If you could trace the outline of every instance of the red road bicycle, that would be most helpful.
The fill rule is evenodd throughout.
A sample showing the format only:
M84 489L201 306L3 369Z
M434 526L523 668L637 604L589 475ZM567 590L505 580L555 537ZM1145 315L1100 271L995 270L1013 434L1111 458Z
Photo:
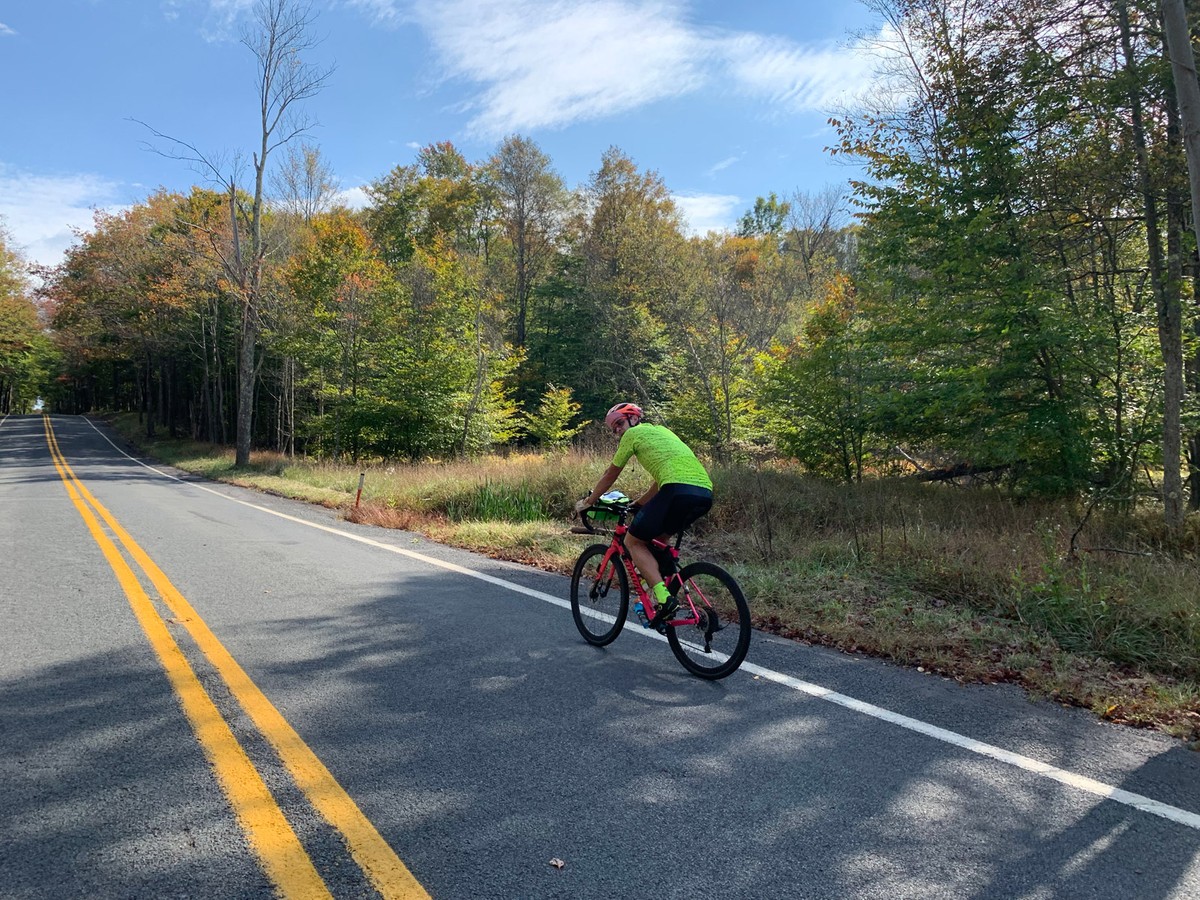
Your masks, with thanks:
M733 576L716 564L700 560L678 568L681 533L676 535L672 546L655 539L652 546L669 591L680 601L672 620L662 627L669 645L679 662L690 672L705 679L720 679L736 671L746 657L751 635L750 612L744 595ZM578 533L613 534L610 543L596 543L584 549L574 567L571 584L571 607L575 624L586 641L595 646L608 646L621 632L628 618L632 584L636 589L635 614L642 625L649 628L655 601L638 575L624 542L631 516L631 503L616 503L601 508L593 507L582 513L583 525L572 529ZM596 528L598 515L616 516L613 532Z

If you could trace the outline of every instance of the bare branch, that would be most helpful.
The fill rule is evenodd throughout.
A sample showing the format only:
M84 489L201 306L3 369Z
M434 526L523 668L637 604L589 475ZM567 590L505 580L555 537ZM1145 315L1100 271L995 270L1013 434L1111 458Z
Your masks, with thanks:
M169 135L136 118L131 117L127 120L137 123L147 129L153 137L172 146L176 150L167 150L149 141L141 141L142 148L165 158L183 161L193 164L194 169L211 180L227 187L237 179L234 174L226 175L223 171L223 161L216 157L209 156L188 141ZM233 170L239 168L235 160Z

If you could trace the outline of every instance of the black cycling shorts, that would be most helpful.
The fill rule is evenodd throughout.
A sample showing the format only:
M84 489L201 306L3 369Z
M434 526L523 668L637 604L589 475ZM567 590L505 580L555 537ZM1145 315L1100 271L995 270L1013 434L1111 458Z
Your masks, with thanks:
M713 498L712 491L702 487L684 484L674 483L661 486L658 492L635 517L629 528L630 533L647 543L662 534L675 534L687 528L711 509Z

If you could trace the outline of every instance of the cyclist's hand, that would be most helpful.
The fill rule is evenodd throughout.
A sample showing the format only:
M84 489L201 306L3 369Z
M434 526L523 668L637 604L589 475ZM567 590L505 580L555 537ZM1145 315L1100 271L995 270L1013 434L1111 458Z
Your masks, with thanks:
M629 511L632 515L636 515L643 508L641 504L635 502L630 504Z
M582 518L585 511L590 508L591 505L586 497L576 502L574 506L575 513L581 518Z

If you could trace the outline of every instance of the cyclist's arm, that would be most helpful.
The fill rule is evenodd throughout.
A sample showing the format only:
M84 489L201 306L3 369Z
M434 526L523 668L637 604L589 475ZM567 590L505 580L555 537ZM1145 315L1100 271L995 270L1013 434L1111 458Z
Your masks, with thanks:
M615 465L610 465L586 499L589 506L595 505L599 499L615 482L621 473L623 468Z

